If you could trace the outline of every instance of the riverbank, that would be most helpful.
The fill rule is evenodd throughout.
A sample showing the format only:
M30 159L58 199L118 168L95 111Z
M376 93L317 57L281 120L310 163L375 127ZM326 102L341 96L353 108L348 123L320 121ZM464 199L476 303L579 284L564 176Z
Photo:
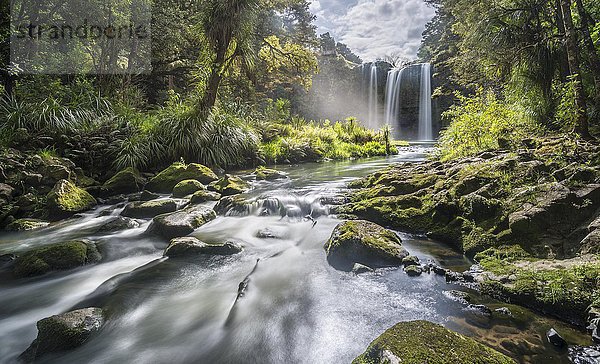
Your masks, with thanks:
M473 272L466 275L467 280L478 282L482 292L512 302L518 303L584 327L588 326L598 339L598 308L600 301L600 223L600 146L586 142L564 138L530 140L527 148L516 151L489 151L473 157L444 162L433 160L422 164L404 163L395 165L350 184L356 190L350 195L351 202L335 211L343 216L370 220L389 227L425 235L450 245L476 260L479 264ZM466 278L459 275L449 278L461 280Z

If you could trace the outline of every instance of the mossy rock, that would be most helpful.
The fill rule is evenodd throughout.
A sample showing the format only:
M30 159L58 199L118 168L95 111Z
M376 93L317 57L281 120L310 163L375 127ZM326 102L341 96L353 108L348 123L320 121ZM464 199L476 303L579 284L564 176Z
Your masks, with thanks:
M390 266L397 266L401 265L404 258L410 254L402 247L400 238L395 233L369 221L359 220L341 222L334 230L330 238L326 243L324 247L327 253L327 260L334 268L350 272L355 263L359 263L374 268Z
M223 196L230 196L240 194L248 191L250 188L249 184L243 180L239 177L231 175L225 175L224 177L213 183L209 185L209 189L219 193Z
M440 364L515 364L512 359L472 339L449 330L440 325L425 321L400 322L386 331L371 343L365 352L354 360L352 364L375 364L392 363L415 364L431 363Z
M102 309L93 307L81 309L42 319L37 323L38 333L37 337L31 345L19 358L21 362L29 363L33 362L47 354L66 351L74 349L82 345L95 333L101 328L105 321L104 317L104 313Z
M142 201L130 203L126 206L121 215L126 217L144 219L154 218L156 216L163 214L174 212L178 209L178 205L176 201L171 199L164 199L162 200L155 200L146 202Z
M47 204L49 211L49 217L55 219L59 219L74 215L74 214L87 211L97 205L97 200L84 190L76 186L72 183L66 180L60 180L48 194L47 197Z
M182 198L193 194L198 191L207 189L201 182L193 179L189 180L185 180L180 182L173 188L172 195L177 198Z
M86 240L75 240L46 246L31 250L23 254L16 259L14 265L13 272L16 277L27 277L43 275L51 271L63 270L67 270L98 262L102 258L93 242Z
M151 232L155 232L168 239L185 236L191 233L199 227L216 218L216 213L212 208L200 205L196 205L177 212L156 216L148 230Z
M217 192L209 191L205 190L201 190L196 192L192 195L190 202L192 204L197 204L206 202L211 201L218 201L221 199L221 195Z
M7 231L28 231L37 229L45 227L49 225L49 223L45 221L37 219L30 219L24 218L26 219L18 219L9 224L6 228Z
M161 172L149 181L145 188L150 192L161 193L171 193L173 189L179 182L192 179L196 180L205 185L217 180L218 178L214 172L207 167L200 164L186 164L178 162L173 164Z
M140 174L138 170L132 167L128 167L114 175L112 178L105 182L102 187L106 194L108 195L127 194L141 191L145 183L145 179Z
M264 168L266 167L258 167L255 171L255 175L257 180L265 180L270 181L280 179L284 179L288 177L283 173L274 169Z

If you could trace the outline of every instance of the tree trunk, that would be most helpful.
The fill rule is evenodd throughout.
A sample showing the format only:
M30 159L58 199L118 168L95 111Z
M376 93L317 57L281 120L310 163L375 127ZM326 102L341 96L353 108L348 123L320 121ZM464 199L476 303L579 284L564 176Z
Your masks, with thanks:
M591 137L589 131L587 114L586 113L586 100L583 88L580 65L577 37L573 23L571 8L571 0L561 0L561 5L562 17L565 30L565 40L570 71L571 76L575 82L575 101L577 109L577 119L574 127L574 131L586 139Z
M586 47L589 54L589 63L592 74L594 79L595 87L595 99L596 103L600 103L600 60L592 38L590 33L588 20L589 16L585 9L584 5L582 0L576 0L577 7L580 19L581 19L581 24L583 39Z
M216 58L212 68L204 95L200 105L201 109L200 112L205 116L209 114L216 102L219 87L222 80L222 74L228 48L230 41L226 41L218 46Z

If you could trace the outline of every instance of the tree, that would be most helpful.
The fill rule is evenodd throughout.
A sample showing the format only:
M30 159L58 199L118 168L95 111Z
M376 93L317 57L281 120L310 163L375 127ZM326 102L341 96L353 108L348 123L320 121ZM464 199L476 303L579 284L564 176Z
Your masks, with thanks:
M247 69L253 69L255 56L252 52L251 42L253 38L253 27L255 23L259 5L259 0L208 0L204 10L203 23L204 34L214 54L210 72L203 97L200 103L200 112L207 116L215 104L220 84L228 67L234 59L239 57Z
M569 65L571 77L575 80L575 104L577 108L577 119L575 124L574 131L585 138L590 138L587 115L585 94L584 94L579 55L578 41L573 22L571 8L571 0L560 0L560 10L562 14L562 19L565 30L565 41Z

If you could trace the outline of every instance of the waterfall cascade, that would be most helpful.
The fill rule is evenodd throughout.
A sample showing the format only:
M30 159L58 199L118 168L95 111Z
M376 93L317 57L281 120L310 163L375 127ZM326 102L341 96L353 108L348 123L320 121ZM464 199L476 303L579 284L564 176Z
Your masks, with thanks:
M419 109L419 140L433 140L432 119L432 103L431 80L431 65L428 63L423 63L421 67L420 96Z
M431 65L428 63L417 65L413 65L402 68L395 68L389 71L387 75L387 81L385 91L385 99L384 118L385 124L390 125L394 131L394 138L409 138L413 137L422 140L432 140L433 136L431 76Z
M374 128L378 127L378 78L377 67L375 63L372 63L370 67L369 74L369 84L368 89L369 97L368 101L369 113L369 119L368 121L369 127Z

